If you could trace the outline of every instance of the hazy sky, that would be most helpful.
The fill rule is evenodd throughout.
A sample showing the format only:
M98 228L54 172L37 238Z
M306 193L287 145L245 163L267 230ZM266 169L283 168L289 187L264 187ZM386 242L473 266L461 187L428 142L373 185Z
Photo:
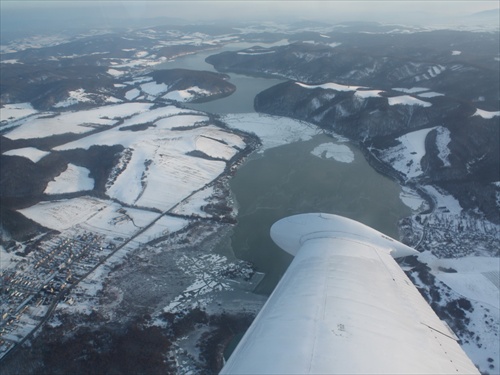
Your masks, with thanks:
M216 21L221 22L233 20L268 20L303 19L336 22L349 21L373 21L397 23L416 23L463 22L464 17L481 11L499 8L499 0L481 1L439 1L431 0L417 1L403 0L381 1L334 1L330 0L316 1L265 0L255 1L235 0L167 1L163 0L151 1L79 1L73 0L45 1L1 0L2 20L8 22L9 26L17 25L15 19L20 18L26 22L35 22L56 20L61 23L63 19L81 23L88 21L93 23L126 18L139 19L161 17L181 18L191 21Z

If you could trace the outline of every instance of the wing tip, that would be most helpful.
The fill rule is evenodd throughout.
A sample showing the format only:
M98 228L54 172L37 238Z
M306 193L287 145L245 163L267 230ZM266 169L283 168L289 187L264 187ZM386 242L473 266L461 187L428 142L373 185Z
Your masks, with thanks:
M366 225L359 222L342 216L325 213L305 213L286 217L278 221L272 225L270 232L271 237L276 244L285 251L295 256L304 243L308 240L315 238L327 237L336 238L346 238L359 241L366 242L379 247L389 252L393 258L397 258L412 255L418 254L418 252L410 247Z

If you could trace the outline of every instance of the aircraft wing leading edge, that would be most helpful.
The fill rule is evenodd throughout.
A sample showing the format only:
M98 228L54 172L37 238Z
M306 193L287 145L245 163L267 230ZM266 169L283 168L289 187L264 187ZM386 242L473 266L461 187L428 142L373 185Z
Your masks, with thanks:
M416 251L360 223L340 216L319 213L292 216L278 221L271 229L271 236L276 243L295 257L285 274L223 368L220 374L418 374L479 374L477 369L460 347L451 331L443 324L392 257L411 255Z

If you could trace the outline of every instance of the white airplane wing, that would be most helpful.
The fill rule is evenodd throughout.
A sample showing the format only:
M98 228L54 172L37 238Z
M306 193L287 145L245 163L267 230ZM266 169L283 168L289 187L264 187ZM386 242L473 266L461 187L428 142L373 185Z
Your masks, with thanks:
M460 347L454 334L436 315L392 257L413 255L416 251L358 222L339 216L319 213L293 216L278 221L271 229L271 236L276 243L295 257L278 285L223 368L220 374L479 374L477 369Z

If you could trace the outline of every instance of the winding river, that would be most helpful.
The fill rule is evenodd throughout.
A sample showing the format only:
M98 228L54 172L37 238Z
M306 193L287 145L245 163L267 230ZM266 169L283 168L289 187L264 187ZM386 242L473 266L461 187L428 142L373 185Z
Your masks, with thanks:
M269 231L272 224L279 219L292 214L320 211L342 215L365 223L392 237L398 237L397 221L412 212L400 199L401 188L397 183L378 173L369 165L356 145L348 142L342 145L349 147L354 157L352 162L338 161L332 158L324 158L313 155L312 151L319 145L336 142L332 137L322 134L308 141L298 142L267 150L260 157L251 157L238 171L229 185L239 206L238 223L235 227L230 241L223 241L220 252L226 254L233 252L237 258L251 261L265 276L255 292L270 294L291 261L291 256L280 249L270 240ZM258 78L229 73L230 81L238 88L233 95L210 102L185 105L191 108L219 114L254 112L253 101L256 94L282 81L278 79ZM163 69L182 68L214 71L213 67L204 61L207 56L224 50L247 48L249 44L234 44L223 48L188 56L158 66Z

